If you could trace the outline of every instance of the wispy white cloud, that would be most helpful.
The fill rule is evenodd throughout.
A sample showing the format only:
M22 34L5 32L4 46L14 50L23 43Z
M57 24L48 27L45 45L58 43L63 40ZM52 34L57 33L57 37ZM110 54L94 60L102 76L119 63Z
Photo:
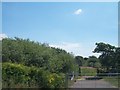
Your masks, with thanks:
M85 57L87 57L93 55L98 57L100 54L94 53L91 52L95 49L94 48L93 46L87 46L89 45L86 46L82 44L78 43L77 43L63 42L59 44L50 44L49 46L63 49L67 51L68 52L72 52L75 56L79 55Z
M4 38L8 38L8 36L6 34L2 33L0 35L0 40L2 40Z
M82 9L78 9L73 13L76 15L78 15L82 13Z

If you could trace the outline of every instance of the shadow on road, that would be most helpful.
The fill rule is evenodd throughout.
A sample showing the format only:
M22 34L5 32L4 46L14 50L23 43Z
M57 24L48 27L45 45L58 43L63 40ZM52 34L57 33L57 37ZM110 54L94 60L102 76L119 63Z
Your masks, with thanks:
M86 77L85 80L99 80L104 78L101 77L96 76L92 77Z

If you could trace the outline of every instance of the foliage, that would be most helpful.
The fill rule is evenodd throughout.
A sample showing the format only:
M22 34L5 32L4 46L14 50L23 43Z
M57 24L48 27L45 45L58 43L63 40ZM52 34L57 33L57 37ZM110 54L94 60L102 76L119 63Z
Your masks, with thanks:
M49 71L45 71L42 69L34 67L29 67L19 64L7 63L3 63L2 72L3 88L6 87L13 88L18 87L16 88L23 87L32 87L47 88L47 87L49 88L53 88L64 87L64 83L65 83L64 79L64 77L65 79L64 74L60 74L50 73Z
M76 56L75 59L76 63L80 66L83 66L84 62L84 58L81 56Z
M87 59L86 57L84 58L81 56L76 56L75 59L76 63L80 66L84 66L95 67L100 67L101 65L101 64L98 58L94 56L89 56Z
M3 67L2 65L3 71L3 87L41 87L39 88L46 87L51 88L64 87L65 79L65 74L73 71L76 72L78 71L78 67L75 62L74 56L72 54L68 53L64 50L57 48L50 47L48 44L44 43L42 44L37 42L31 41L28 39L21 39L16 37L14 38L6 38L2 40L2 57ZM12 80L12 84L11 82Z
M88 60L87 61L87 66L92 67L100 67L101 65L98 58L94 56L89 56Z
M43 68L50 71L50 72L55 73L61 72L62 73L66 73L70 71L73 71L74 69L75 63L74 56L69 53L68 53L64 50L56 48L49 47L47 43L47 46L45 43L43 44L37 42L31 41L28 39L24 39L16 38L12 39L10 38L6 38L8 39L3 39L2 42L2 61L5 62L9 62L22 64L28 66L34 66L38 67Z
M104 67L104 72L111 72L111 71L115 73L116 71L117 73L118 64L120 56L120 54L119 47L116 47L109 44L101 43L96 43L97 46L96 47L94 50L94 52L101 53L100 57L99 55L100 62L102 66L103 69Z
M65 74L69 74L73 72L74 71L75 75L79 70L79 75L89 75L93 76L96 75L96 72L113 72L117 72L117 69L120 73L120 68L118 67L120 62L120 47L116 47L109 44L102 43L96 43L97 46L96 47L94 50L95 53L100 53L102 54L98 58L94 56L84 57L84 58L81 56L73 56L73 54L69 53L64 50L58 48L50 47L49 44L45 43L42 44L38 42L31 41L28 39L21 39L16 37L14 38L6 38L2 40L2 42L0 40L0 45L2 44L2 50L0 51L0 55L2 55L2 59L3 65L2 67L3 71L3 87L38 87L42 88L46 87L51 88L64 87L65 81ZM87 66L90 68L79 68L82 66ZM97 71L96 70L95 68L97 68Z

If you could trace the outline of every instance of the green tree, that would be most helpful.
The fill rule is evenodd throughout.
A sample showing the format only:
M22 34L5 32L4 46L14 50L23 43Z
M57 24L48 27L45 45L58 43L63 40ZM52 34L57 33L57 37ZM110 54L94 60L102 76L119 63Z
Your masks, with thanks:
M91 67L98 67L100 66L99 60L97 57L93 56L89 56L88 60L87 61L87 65ZM99 65L99 66L98 66L98 65Z
M105 72L109 72L111 68L116 68L116 62L115 57L116 57L115 53L116 47L109 44L107 44L100 42L102 43L96 43L97 47L95 48L93 52L100 53L102 54L99 56L100 62L102 66L105 70Z
M76 63L80 66L83 66L84 62L84 58L81 56L76 56L75 59Z

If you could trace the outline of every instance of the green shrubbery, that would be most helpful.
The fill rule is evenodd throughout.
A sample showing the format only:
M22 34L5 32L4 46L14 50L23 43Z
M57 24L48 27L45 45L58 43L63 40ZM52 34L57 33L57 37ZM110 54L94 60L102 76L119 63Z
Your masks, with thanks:
M48 70L53 73L66 73L70 71L71 71L75 70L73 69L75 65L74 62L75 62L74 57L72 54L68 53L64 50L57 48L50 47L48 44L42 44L37 42L31 41L28 39L24 39L16 38L12 39L10 38L6 38L8 39L3 39L2 42L2 62L7 62L23 64L23 65L31 67L32 66L34 66L40 68L45 68L43 69Z
M18 38L14 37L16 38L7 38L2 40L2 57L3 67L2 65L3 73L3 87L19 87L17 88L26 87L34 87L45 88L43 87L50 88L55 88L64 87L65 85L65 73L76 71L77 65L75 64L75 60L73 55L69 53L64 50L57 48L51 47L47 44L42 44L37 42L31 41L28 39L22 39Z
M2 70L3 87L3 88L5 87L16 88L17 86L17 88L21 87L19 88L24 87L24 88L26 87L30 87L34 88L32 87L47 88L55 88L64 87L65 79L64 74L62 74L50 73L49 71L45 71L42 69L34 67L29 67L19 64L7 63L3 63Z

